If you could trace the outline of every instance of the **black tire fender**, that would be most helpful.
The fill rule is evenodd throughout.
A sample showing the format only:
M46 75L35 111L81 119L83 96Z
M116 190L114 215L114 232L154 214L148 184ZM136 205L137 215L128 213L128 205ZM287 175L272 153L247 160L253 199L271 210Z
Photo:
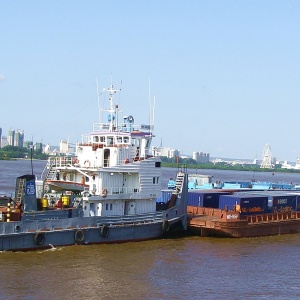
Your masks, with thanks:
M85 238L85 234L84 234L83 230L80 229L76 231L74 237L75 241L78 242L83 242Z
M100 235L105 238L108 237L109 233L109 227L106 225L102 225L100 231Z
M41 232L37 232L34 237L34 240L35 244L40 245L42 245L44 243L45 239L45 234Z
M164 220L162 223L162 228L163 232L165 232L169 231L170 227L169 221L168 220Z

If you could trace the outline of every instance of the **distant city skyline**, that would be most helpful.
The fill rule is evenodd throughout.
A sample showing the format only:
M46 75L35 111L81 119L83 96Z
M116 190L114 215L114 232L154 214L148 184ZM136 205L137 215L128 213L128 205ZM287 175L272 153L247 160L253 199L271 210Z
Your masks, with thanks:
M249 160L253 161L257 159L257 160L262 161L264 160L264 155L266 155L266 151L270 151L269 155L271 156L270 161L265 164L269 164L273 161L277 160L281 162L287 162L294 163L297 161L298 157L292 160L283 159L279 159L272 154L271 145L267 144L264 145L261 156L251 157L224 157L212 155L210 153L198 150L195 150L190 153L185 153L178 149L165 146L166 147L162 147L162 143L160 141L160 146L153 145L153 142L151 146L157 150L154 151L160 151L159 155L169 157L174 157L177 155L183 156L187 156L194 159L199 163L204 163L210 161L210 159L239 160ZM48 149L55 148L55 152L56 150L61 148L66 149L68 142L66 139L60 139L57 143L52 145L48 143L41 143L37 141L31 140L24 138L26 136L24 130L15 130L10 128L7 135L3 135L3 130L0 126L0 148L7 145L12 145L12 142L8 140L9 133L17 131L18 132L22 131L23 135L23 139L22 142L26 148L28 143L32 144L36 144L40 145L41 144ZM71 144L70 148L74 148L75 143L69 143ZM3 136L7 140L3 145ZM68 151L63 150L67 153Z

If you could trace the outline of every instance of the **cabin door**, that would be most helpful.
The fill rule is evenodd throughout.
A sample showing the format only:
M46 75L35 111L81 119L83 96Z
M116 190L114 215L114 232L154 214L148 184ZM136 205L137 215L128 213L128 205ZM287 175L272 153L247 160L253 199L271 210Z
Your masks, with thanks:
M109 167L110 165L110 149L105 149L104 152L104 167Z
M126 202L125 208L126 206L126 213L124 214L128 215L131 215L136 213L136 203L133 201L129 201L131 202Z

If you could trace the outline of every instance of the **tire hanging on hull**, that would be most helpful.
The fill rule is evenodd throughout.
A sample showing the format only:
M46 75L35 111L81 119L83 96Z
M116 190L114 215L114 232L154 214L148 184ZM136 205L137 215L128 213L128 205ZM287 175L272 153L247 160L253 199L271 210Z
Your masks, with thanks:
M168 220L164 220L162 224L162 229L164 233L169 231L170 227L169 221Z
M39 245L43 245L44 241L45 241L45 237L44 233L41 232L37 232L34 237L34 240L35 244Z
M109 233L109 227L106 225L102 225L100 231L100 235L105 238L108 237Z
M80 243L84 241L85 237L84 232L80 229L81 230L77 230L75 233L74 238L76 242L80 242Z

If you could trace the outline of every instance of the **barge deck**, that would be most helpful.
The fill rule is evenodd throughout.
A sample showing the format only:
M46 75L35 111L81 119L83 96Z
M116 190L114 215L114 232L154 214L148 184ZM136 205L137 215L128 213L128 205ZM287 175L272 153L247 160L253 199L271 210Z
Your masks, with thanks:
M220 209L192 206L187 206L188 222L188 229L193 233L204 237L209 236L242 238L243 237L253 237L277 235L296 233L300 233L300 212L296 211L284 212L278 212L246 216L242 216L238 211L229 211Z

